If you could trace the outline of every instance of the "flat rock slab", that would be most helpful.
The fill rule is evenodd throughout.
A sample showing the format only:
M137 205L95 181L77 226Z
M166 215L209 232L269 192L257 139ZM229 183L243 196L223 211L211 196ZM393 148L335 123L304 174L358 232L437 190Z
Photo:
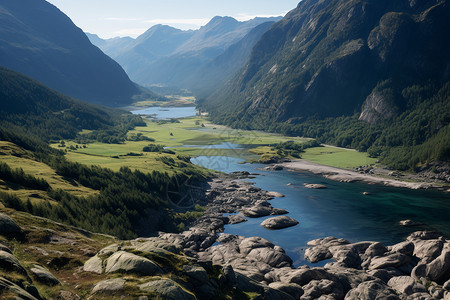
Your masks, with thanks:
M322 184L309 184L305 183L304 185L306 188L313 189L327 189L327 186Z
M138 286L140 289L146 292L153 292L157 294L163 299L172 300L195 300L196 298L195 296L189 293L184 290L175 282L169 279L161 279L159 280L151 281Z
M267 219L261 223L262 226L267 229L281 229L297 225L300 223L296 220L286 216L277 216L279 217L274 217Z

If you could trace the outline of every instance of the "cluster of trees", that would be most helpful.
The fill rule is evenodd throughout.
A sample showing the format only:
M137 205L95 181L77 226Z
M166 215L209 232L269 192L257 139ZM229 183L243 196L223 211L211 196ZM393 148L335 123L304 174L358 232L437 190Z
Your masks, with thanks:
M37 178L34 176L27 174L20 168L15 169L11 169L7 163L0 162L0 179L17 184L32 189L41 190L46 191L50 186L47 181L41 178Z
M138 170L133 171L127 167L123 167L117 172L97 166L88 166L67 161L64 157L50 156L47 162L59 175L93 189L100 191L98 195L86 197L78 197L60 189L52 189L46 181L24 173L23 170L13 170L4 163L0 164L1 179L10 181L31 189L37 189L46 191L49 198L55 200L58 204L54 204L46 200L35 202L21 200L14 196L7 193L1 193L0 198L5 206L94 231L112 234L121 238L129 238L138 237L141 221L156 222L151 218L150 211L158 211L164 217L158 219L157 223L152 226L158 230L178 230L180 221L186 221L175 217L170 208L167 196L168 191L174 192L180 189L179 182L191 182L200 181L202 177L191 172L179 173L172 175L161 172L144 173Z
M301 158L301 153L303 153L306 149L316 147L321 147L320 143L316 140L312 140L302 143L296 143L293 141L280 142L280 143L270 145L272 150L276 150L278 154L285 157L290 156L298 158Z

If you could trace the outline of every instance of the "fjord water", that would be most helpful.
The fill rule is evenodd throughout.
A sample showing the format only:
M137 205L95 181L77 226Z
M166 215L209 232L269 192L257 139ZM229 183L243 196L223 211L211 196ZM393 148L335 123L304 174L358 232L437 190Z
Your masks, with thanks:
M273 207L282 208L289 211L289 216L299 221L299 225L289 228L274 231L263 228L260 223L268 217L252 219L240 224L229 225L225 226L225 233L236 234L248 237L253 236L263 237L284 248L289 256L293 259L296 266L306 264L303 255L308 241L329 236L344 238L352 242L365 241L377 241L390 245L400 242L411 232L419 230L437 230L450 238L450 195L445 192L402 189L359 183L343 183L332 181L310 173L296 173L288 171L273 171L261 170L266 166L259 164L242 164L242 159L219 156L201 156L191 159L193 163L212 169L228 173L236 171L247 171L251 173L259 173L251 181L264 190L280 192L287 197L277 198L271 201ZM405 219L412 219L425 225L415 227L401 227L398 222ZM315 190L305 188L303 183L318 183L327 185L328 189ZM362 195L368 191L371 195Z

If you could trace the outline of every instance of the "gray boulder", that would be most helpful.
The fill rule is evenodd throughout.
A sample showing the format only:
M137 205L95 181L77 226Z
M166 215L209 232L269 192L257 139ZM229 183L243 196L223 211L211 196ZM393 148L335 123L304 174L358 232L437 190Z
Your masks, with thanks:
M376 257L372 259L369 266L369 270L382 269L384 269L390 267L398 267L406 264L410 262L411 258L411 257L408 256L401 253L396 252L382 257Z
M237 215L232 215L228 216L229 222L229 224L236 224L248 221L246 218L239 214Z
M377 280L370 281L364 282L348 292L345 297L345 300L372 300L376 299L377 300L400 300L399 296L397 295L395 291L390 288L382 282Z
M414 251L414 255L420 259L425 263L429 263L430 262L436 258L441 254L444 244L442 240L438 239L432 239L430 240L413 240L414 245L415 247Z
M345 294L342 286L339 282L326 279L322 279L320 280L314 280L310 281L307 285L303 286L304 292L303 296L300 298L303 300L311 300L326 296L329 299L343 299Z
M248 208L243 211L243 213L246 217L255 218L271 215L272 211L271 207L261 206L253 206L255 207Z
M111 279L102 281L97 283L92 290L92 293L111 293L109 294L115 293L121 291L125 288L125 283L127 282L123 279L121 278L117 278L115 279Z
M446 249L446 250L442 251L441 255L428 264L420 264L413 269L411 275L413 278L418 279L425 277L431 280L439 283L443 283L450 279L450 250Z
M184 265L183 268L184 273L185 273L190 277L202 284L204 284L208 282L208 275L205 269L202 267L198 265Z
M273 267L278 268L291 266L293 261L290 257L283 252L276 250L272 248L267 247L265 248L257 248L252 250L248 253L247 257L251 258L257 261L263 262Z
M23 231L21 229L13 219L7 215L3 213L0 213L0 234L8 236L13 235L19 234Z
M153 262L146 258L142 257L123 251L119 251L110 256L107 260L106 265L105 272L108 273L121 272L134 273L138 273L142 275L149 275L149 276L162 273L162 270Z
M194 300L197 298L190 293L186 291L179 285L175 282L169 279L160 279L152 281L139 285L140 289L146 292L151 292L156 294L163 299L172 300Z
M414 253L415 247L414 243L413 243L409 241L406 241L402 242L392 246L391 249L392 252L396 252L404 254L408 256L412 256Z
M85 272L89 272L98 274L102 274L103 272L103 260L98 256L96 255L92 257L87 261L86 261L83 267L83 269Z
M59 280L48 270L45 268L39 265L34 265L34 267L30 269L31 273L35 276L36 280L47 285L53 286L56 285L60 284Z
M410 295L417 293L426 293L427 291L425 287L421 284L419 283L413 278L409 276L398 276L400 277L395 277L391 278L388 282L388 286L389 286L396 291L401 294Z
M281 229L294 226L300 223L298 221L286 216L277 216L279 217L274 217L264 220L261 224L264 228L269 229Z
M306 249L304 257L310 262L315 263L327 259L332 258L332 253L328 250L333 246L338 246L342 245L349 244L349 241L342 239L338 239L334 237L325 237L327 238L318 239L310 241L306 244L313 247Z
M242 240L239 244L239 252L244 255L247 255L252 250L258 248L267 248L267 247L271 248L275 247L275 245L266 239L259 237L250 237Z
M272 191L268 192L267 191L267 195L271 197L281 197L279 198L285 197L285 195L278 192Z
M293 283L290 283L274 282L269 284L269 287L273 289L278 290L287 294L290 295L296 299L299 299L304 293L304 292L301 286L297 284Z

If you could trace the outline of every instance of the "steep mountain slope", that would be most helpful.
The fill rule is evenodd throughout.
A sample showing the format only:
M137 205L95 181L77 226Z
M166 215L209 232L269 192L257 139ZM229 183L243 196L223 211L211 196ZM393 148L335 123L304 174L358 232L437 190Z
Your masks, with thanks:
M278 20L281 18L257 18L244 22L240 22L230 17L215 17L206 25L195 31L182 31L168 26L158 25L152 27L147 32L140 36L131 45L114 45L115 39L99 41L93 37L91 41L123 66L132 79L140 84L147 85L161 83L167 85L172 85L184 88L192 88L204 77L199 77L200 68L202 68L226 52L228 48L242 40L248 35L252 47L256 40L255 35L260 35L259 31L251 34L251 31L261 24ZM246 60L248 53L244 52L244 59ZM238 62L243 62L241 57ZM233 71L238 69L234 66Z
M19 128L23 128L28 134L37 136L45 140L67 138L73 138L77 133L83 129L97 129L113 125L113 121L109 112L102 108L70 98L52 90L32 79L14 71L0 67L0 97L1 101L0 112L1 121L0 126L11 129Z
M195 91L196 95L199 97L210 95L214 90L232 77L247 61L254 46L265 32L276 22L264 22L254 28L244 37L236 43L228 47L223 53L216 57L211 61L201 66L192 75L185 78L184 83L191 90Z
M129 102L133 95L140 94L140 90L128 77L120 66L96 47L91 44L84 33L73 24L71 20L54 6L43 0L5 0L0 3L0 65L13 69L36 79L48 86L70 96L92 102L110 105L122 105Z
M256 45L243 71L235 77L231 83L202 103L203 108L210 111L214 121L238 126L282 130L288 133L322 137L333 131L328 128L317 126L318 122L304 122L313 118L317 120L342 116L357 116L347 121L347 125L359 118L363 123L356 125L362 128L368 123L386 127L393 126L403 116L426 116L423 124L428 124L438 104L445 106L447 91L445 84L450 78L450 37L446 31L450 26L450 8L447 0L425 1L388 1L334 0L318 1L304 0L282 20L270 28ZM336 132L334 137L327 136L328 141L346 146L355 145L363 151L374 145L391 147L398 146L411 146L423 143L449 124L444 109L440 123L426 134L412 131L404 138L395 138L395 143L387 142L388 137L381 138L383 129L377 128L367 136L359 136L360 132L339 139ZM427 108L420 113L417 109L421 103ZM410 120L402 119L409 126L413 126ZM337 126L346 132L349 127ZM358 143L365 139L364 146ZM306 128L317 128L314 132ZM391 120L389 125L383 120Z
M233 96L245 100L245 105L239 108L250 107L248 113L273 106L279 108L270 115L273 120L285 121L293 117L303 117L317 114L324 117L331 116L348 115L360 110L367 97L367 107L372 101L368 97L377 85L387 80L393 81L384 90L392 87L401 90L409 85L431 79L442 83L449 78L450 40L444 29L449 27L449 9L446 1L365 1L331 0L328 1L303 1L281 21L271 28L257 44L245 69L218 102ZM382 98L383 105L392 107L392 112L401 107L402 103L391 103L387 96Z

